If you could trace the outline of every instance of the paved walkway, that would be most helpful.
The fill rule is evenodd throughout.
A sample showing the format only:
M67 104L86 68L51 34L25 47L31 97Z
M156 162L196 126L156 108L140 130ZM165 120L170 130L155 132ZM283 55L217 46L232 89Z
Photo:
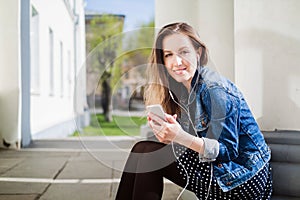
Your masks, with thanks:
M44 140L34 141L30 147L20 150L0 150L0 200L83 200L110 200L114 198L122 170L130 148L136 142L137 138L127 137L115 137L113 138L93 137L84 139ZM168 200L172 200L176 199L181 190L178 186L166 181L163 199Z

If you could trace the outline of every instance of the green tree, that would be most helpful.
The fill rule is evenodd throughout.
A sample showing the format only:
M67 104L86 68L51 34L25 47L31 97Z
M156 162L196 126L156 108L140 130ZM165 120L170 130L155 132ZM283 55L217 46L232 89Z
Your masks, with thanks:
M120 75L120 63L115 61L116 57L122 46L122 37L119 36L122 31L124 22L124 16L116 15L99 15L90 20L90 22L87 28L87 51L92 53L95 59L91 60L88 67L90 73L96 73L100 74L100 78L98 86L101 86L101 103L103 111L104 116L106 121L112 121L112 98L111 100L112 92L112 77L117 80Z
M133 69L138 71L140 77L145 77L145 64L147 64L152 48L154 41L155 27L154 29L155 24L153 19L151 21L144 23L141 24L139 29L135 30L137 31L132 31L123 45L125 52L127 52L125 56L124 54L123 60L126 61L128 67L125 72L126 73L128 71ZM132 95L129 99L129 109L131 109L132 101L134 99L144 100L143 99L143 92L144 86L141 86L141 92L137 93L136 91L133 91Z

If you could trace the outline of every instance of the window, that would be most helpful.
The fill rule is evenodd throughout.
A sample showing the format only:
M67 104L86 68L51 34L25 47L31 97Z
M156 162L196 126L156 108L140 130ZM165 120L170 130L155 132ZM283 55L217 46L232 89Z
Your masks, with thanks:
M40 77L39 58L39 15L36 9L32 6L31 9L30 29L30 44L31 48L30 53L31 66L30 67L31 81L30 86L31 84L31 94L39 94L40 90Z
M64 64L63 49L63 44L64 43L60 42L60 96L63 97L64 95Z
M49 32L49 95L52 96L54 95L54 38L52 29L50 27Z
M71 97L72 91L71 92L72 88L72 73L71 66L72 68L71 63L71 53L69 49L68 51L68 56L67 71L67 77L68 93L68 97Z

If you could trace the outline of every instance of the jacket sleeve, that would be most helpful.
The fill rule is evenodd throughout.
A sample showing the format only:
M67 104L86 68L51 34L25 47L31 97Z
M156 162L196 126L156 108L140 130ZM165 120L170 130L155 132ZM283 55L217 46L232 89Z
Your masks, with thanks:
M203 138L204 142L204 155L200 155L199 157L205 160L207 157L209 161L217 160L225 162L235 159L238 155L239 138L238 131L238 110L239 98L232 94L222 86L214 86L209 88L204 92L203 97L203 102L204 108L208 115L209 121L207 133L205 138Z

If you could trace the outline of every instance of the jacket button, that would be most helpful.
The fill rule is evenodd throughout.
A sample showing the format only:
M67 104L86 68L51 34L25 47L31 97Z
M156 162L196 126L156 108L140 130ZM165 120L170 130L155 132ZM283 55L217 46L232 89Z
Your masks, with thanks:
M202 127L205 127L206 125L203 119L201 122Z
M227 182L226 185L229 186L231 185L231 182Z
M222 168L223 167L222 164L218 164L218 166L217 164L218 168Z

